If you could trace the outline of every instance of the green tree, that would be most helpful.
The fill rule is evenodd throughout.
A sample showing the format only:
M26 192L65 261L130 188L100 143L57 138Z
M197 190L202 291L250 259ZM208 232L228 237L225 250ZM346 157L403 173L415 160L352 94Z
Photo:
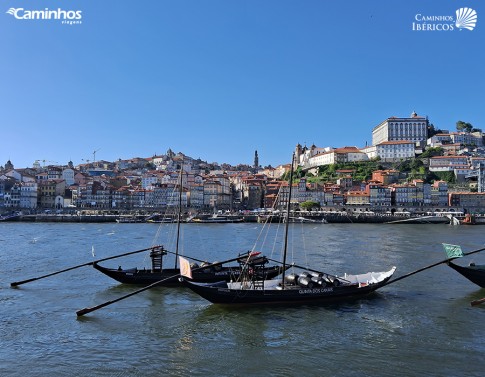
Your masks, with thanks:
M454 183L456 182L456 178L454 172L449 171L447 172L435 172L435 175L441 180L445 181L449 183Z
M437 134L442 133L443 133L443 130L440 129L435 127L434 124L430 123L428 127L427 134L428 132L428 138L429 138Z
M300 208L308 211L313 209L314 208L320 208L320 204L318 202L312 201L305 201L300 204Z
M443 156L444 154L444 149L440 147L429 147L431 148L427 148L425 152L422 153L419 157L420 159L425 158L427 158L437 156Z
M470 132L472 131L473 127L470 123L464 122L460 120L457 122L456 123L456 127L457 131L461 131Z

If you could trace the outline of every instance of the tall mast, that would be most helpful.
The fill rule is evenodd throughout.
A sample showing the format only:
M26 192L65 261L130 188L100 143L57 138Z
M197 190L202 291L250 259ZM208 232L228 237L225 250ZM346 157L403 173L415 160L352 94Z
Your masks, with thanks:
M179 186L179 197L177 223L177 234L176 243L175 264L175 269L179 268L178 267L178 256L179 250L180 228L181 222L182 200L182 181L183 161L180 169Z
M284 247L283 264L282 283L282 287L284 290L285 286L285 282L286 260L287 254L288 238L288 234L290 214L291 200L292 189L293 171L293 167L295 154L293 153L292 157L290 173L289 182L289 191L287 203L285 234Z

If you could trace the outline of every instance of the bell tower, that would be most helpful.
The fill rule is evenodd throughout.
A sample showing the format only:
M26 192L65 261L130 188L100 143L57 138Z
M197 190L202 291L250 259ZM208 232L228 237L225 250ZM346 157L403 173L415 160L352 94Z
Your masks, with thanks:
M253 167L255 174L258 170L259 166L259 159L257 150L256 149L254 157L254 162Z

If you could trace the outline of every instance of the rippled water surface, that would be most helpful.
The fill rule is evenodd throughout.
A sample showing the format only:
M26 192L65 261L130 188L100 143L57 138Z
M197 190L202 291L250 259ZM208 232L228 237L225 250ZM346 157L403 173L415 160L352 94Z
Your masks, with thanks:
M304 376L327 375L358 376L482 376L485 365L485 305L470 307L470 301L485 297L485 292L443 264L393 284L362 300L322 306L229 308L213 305L183 288L153 288L77 319L76 310L96 305L132 292L137 288L117 283L88 266L12 288L11 282L39 276L93 260L92 248L97 259L162 243L173 250L174 232L170 227L151 224L61 224L1 223L0 228L0 376L7 376L216 376ZM441 242L460 244L465 252L480 248L485 244L485 226L332 224L295 224L291 239L290 257L296 263L338 274L386 270L395 264L398 276L444 259ZM203 260L222 261L255 247L278 260L281 242L274 243L274 234L283 232L274 225L269 234L262 233L260 224L187 224L182 227L181 249L187 254ZM149 267L148 257L143 253L102 263L107 266ZM485 251L463 259L459 263L485 263ZM170 267L174 262L170 258L165 261Z

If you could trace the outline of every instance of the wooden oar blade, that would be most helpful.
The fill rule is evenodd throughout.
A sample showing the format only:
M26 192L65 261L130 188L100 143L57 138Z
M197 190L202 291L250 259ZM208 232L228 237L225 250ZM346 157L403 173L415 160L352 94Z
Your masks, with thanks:
M471 302L471 306L475 306L480 304L485 303L485 297L480 299L474 300Z
M10 285L12 286L10 287L14 287L27 283L41 279L52 276L78 268L89 265L91 265L95 262L90 262L72 267L58 271L48 274L39 277L33 278L28 279L16 282L12 282Z
M15 287L32 281L40 279L38 278L32 278L30 279L24 280L16 282L9 283L11 287Z

